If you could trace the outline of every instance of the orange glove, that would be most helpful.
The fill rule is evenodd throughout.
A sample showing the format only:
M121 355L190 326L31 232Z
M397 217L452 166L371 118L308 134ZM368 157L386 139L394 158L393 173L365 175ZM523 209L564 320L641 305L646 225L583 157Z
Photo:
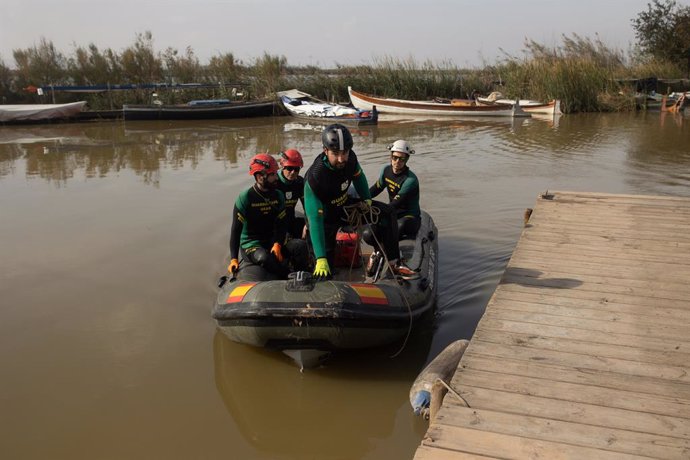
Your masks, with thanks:
M272 247L271 252L271 253L275 255L276 259L281 263L283 262L283 258L281 250L281 244L276 242Z
M239 266L239 263L237 259L235 258L233 258L230 263L228 267L228 272L230 272L234 275L238 270Z

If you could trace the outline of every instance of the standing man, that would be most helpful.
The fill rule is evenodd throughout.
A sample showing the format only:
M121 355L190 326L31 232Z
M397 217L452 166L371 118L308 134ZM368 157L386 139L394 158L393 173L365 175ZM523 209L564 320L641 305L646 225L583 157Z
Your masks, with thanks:
M326 126L322 133L323 152L317 156L305 176L305 206L316 263L314 276L318 278L329 278L331 274L330 266L333 262L336 234L340 226L346 225L344 206L352 203L352 199L348 196L348 189L351 183L367 205L379 207L382 211L381 216L387 225L384 240L384 251L395 274L403 276L412 276L416 273L402 264L398 264L399 252L397 226L391 216L384 215L385 209L373 203L370 197L368 182L357 159L355 152L351 150L353 146L353 139L348 129L340 123Z
M285 197L286 219L286 226L288 234L292 238L304 238L305 219L300 217L295 217L295 209L298 201L302 201L302 206L304 209L304 178L299 175L300 170L303 166L303 160L299 151L295 149L288 149L281 153L280 163L282 168L278 176L279 178L278 189L283 192Z
M391 153L390 164L383 168L377 181L369 190L372 198L378 196L384 189L388 191L389 205L395 209L397 221L399 239L409 238L414 240L421 224L419 200L420 194L418 177L409 169L408 164L411 155L415 153L408 142L401 139L388 146Z
M269 154L261 153L254 156L250 161L249 172L255 179L254 185L240 194L236 200L233 213L230 242L231 261L228 270L234 274L238 271L239 265L238 257L241 247L244 257L252 263L281 278L287 278L289 268L283 263L284 255L291 258L296 270L306 270L307 250L305 241L301 246L297 243L282 247L286 234L285 220L286 216L284 194L277 189L278 180L278 164Z

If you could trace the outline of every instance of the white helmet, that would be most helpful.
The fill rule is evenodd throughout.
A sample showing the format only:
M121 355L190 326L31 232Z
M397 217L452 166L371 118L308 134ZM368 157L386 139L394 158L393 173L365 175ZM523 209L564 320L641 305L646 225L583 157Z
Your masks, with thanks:
M416 153L415 152L407 141L401 139L396 141L392 144L387 147L392 152L398 152L403 153L409 155Z

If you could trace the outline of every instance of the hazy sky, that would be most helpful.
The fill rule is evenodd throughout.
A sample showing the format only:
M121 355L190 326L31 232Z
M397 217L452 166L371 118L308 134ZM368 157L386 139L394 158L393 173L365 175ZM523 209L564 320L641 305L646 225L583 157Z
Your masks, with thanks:
M171 46L181 51L190 45L203 64L212 56L229 51L246 63L266 53L286 56L289 65L311 64L325 67L337 64L367 64L385 56L437 62L450 61L459 67L479 67L486 63L495 63L507 53L520 56L526 37L551 47L560 44L562 33L594 38L597 33L602 41L611 47L627 51L635 39L630 20L646 9L651 0L352 0L338 2L322 0L0 0L0 56L6 65L13 67L12 49L32 47L44 36L66 55L71 55L75 44L85 46L92 42L102 50L108 48L118 51L134 43L136 33L152 31L156 52ZM680 4L687 5L690 0L680 0Z

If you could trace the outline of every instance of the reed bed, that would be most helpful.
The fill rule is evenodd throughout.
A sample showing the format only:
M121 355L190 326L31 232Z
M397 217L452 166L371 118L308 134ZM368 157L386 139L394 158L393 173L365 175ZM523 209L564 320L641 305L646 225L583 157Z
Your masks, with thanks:
M656 75L668 78L681 78L684 72L678 65L662 60L635 60L631 65L622 52L609 48L599 41L577 36L564 37L560 46L549 48L535 42L527 43L522 58L507 56L502 62L479 69L461 69L449 62L417 61L413 58L402 59L386 56L374 60L371 64L355 66L338 66L333 69L289 66L286 57L266 54L248 63L239 62L230 52L212 58L207 65L201 65L191 49L181 53L169 48L161 53L154 52L152 35L138 34L135 44L120 53L99 50L93 45L77 48L73 56L67 56L55 49L51 42L43 40L32 48L15 51L16 70L12 70L0 60L0 97L7 102L48 102L46 95L42 99L22 91L26 86L81 85L116 83L212 83L217 86L208 89L158 90L155 98L164 103L182 103L194 99L229 98L261 99L275 97L275 91L297 88L323 100L338 102L348 102L347 86L351 86L359 91L385 97L419 100L439 98L470 98L477 94L487 94L499 90L505 97L543 100L560 99L565 112L592 112L630 110L635 107L634 92L621 83L623 79L640 78ZM150 103L154 98L153 91L136 90L86 95L90 106L93 110L118 108L127 103ZM55 102L66 102L85 95L57 94ZM676 86L675 91L688 89Z

